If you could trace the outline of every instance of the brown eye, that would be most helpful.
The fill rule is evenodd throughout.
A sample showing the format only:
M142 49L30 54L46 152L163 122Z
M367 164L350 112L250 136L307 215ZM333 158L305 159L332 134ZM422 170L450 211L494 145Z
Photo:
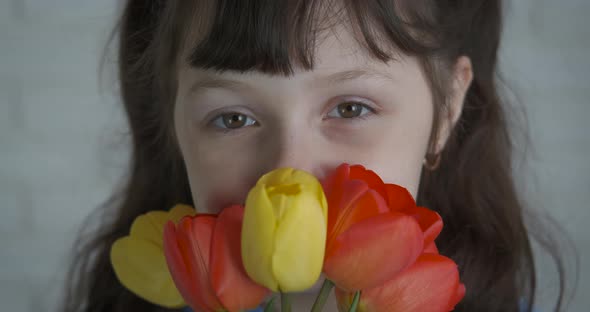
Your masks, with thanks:
M247 117L241 114L233 113L231 114L226 114L222 116L223 120L224 126L228 128L238 128L244 126L246 122L247 118Z
M343 118L347 118L347 119L359 117L371 112L373 110L366 105L361 103L353 102L345 102L340 104L336 107L330 112L328 114L329 117Z
M354 103L344 103L339 105L338 106L338 111L340 115L341 116L345 118L351 118L358 117L360 114L362 110L362 106L360 104Z
M212 121L213 125L219 128L228 129L237 129L248 126L255 125L257 122L253 119L247 115L235 112L231 112L233 113L228 113L222 114Z

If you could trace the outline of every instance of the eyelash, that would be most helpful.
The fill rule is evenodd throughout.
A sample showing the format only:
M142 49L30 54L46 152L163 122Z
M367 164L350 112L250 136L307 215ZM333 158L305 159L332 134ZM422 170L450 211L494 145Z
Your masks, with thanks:
M353 122L365 120L369 116L376 113L376 110L367 104L364 103L360 101L345 101L338 104L329 111L328 113L329 115L332 111L337 110L340 105L345 104L353 104L360 105L361 107L361 115L350 118L338 117L330 117L324 119L342 119L347 121L348 122ZM363 115L363 111L367 111L364 113Z
M246 114L240 112L231 111L227 112L224 112L217 115L208 123L217 131L225 134L234 132L253 126L259 123L251 117ZM328 114L337 109L340 105L345 104L356 104L361 106L361 115L355 117L349 118L332 117L324 118L324 120L333 119L342 119L346 120L350 122L356 122L364 120L368 118L371 114L376 114L376 110L367 104L360 101L345 101L338 104L329 111ZM220 127L215 125L216 121L220 120L223 124L222 117L228 114L238 114L246 116L246 118L253 120L253 124L238 128L230 128ZM363 110L366 110L366 113L362 114Z
M248 115L240 112L231 111L229 112L225 112L218 115L212 119L209 123L215 130L220 132L225 133L235 132L236 130L240 130L244 128L248 128L259 123L254 119ZM217 121L218 121L222 124L223 124L223 120L222 120L225 115L230 115L228 114L233 114L242 115L246 117L248 121L247 121L245 126L237 128L231 128L223 127L216 125Z

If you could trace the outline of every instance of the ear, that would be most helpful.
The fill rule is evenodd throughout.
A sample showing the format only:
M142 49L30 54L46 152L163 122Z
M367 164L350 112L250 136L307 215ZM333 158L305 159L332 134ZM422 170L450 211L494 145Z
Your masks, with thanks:
M451 75L452 82L449 97L448 110L444 110L439 130L439 134L435 153L440 153L446 144L451 133L462 112L465 97L473 78L473 72L470 59L466 56L460 56L456 61L453 67Z

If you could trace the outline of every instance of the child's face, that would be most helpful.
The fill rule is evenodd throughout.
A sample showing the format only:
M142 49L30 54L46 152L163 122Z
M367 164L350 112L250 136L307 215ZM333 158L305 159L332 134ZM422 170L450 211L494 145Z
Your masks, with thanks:
M402 56L396 61L386 64L368 58L347 33L343 32L338 36L330 36L319 45L316 56L316 68L310 72L297 71L293 77L271 76L255 72L244 74L229 72L217 74L183 64L179 73L179 84L175 109L175 129L186 165L195 205L199 211L216 213L226 205L244 202L248 191L262 174L279 167L293 167L310 172L321 178L341 163L361 164L377 172L386 182L400 184L416 196L424 157L427 151L433 116L431 92L417 59Z

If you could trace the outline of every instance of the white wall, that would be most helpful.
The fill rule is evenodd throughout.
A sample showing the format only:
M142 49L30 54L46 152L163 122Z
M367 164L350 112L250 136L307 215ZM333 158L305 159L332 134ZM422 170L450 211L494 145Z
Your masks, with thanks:
M54 304L64 268L65 253L82 218L108 195L125 159L121 150L112 149L108 144L122 129L121 116L111 91L99 94L97 77L99 56L108 36L115 12L116 1L92 1L0 0L0 311L48 311Z
M115 16L117 1L31 0L0 0L0 311L47 311L54 308L64 268L65 253L81 220L108 195L124 167L127 153L122 135L125 131L112 82L107 79L113 75L107 72L104 87L100 90L98 80L98 62ZM534 152L525 165L531 170L524 188L536 208L548 210L570 233L579 251L581 268L578 295L570 306L570 311L586 311L590 305L590 297L581 294L590 293L590 271L583 264L590 264L590 231L586 223L589 219L590 185L590 127L585 123L590 115L588 76L590 72L590 62L587 58L590 45L590 28L586 17L590 10L590 2L583 0L554 1L548 0L514 0L510 7L501 59L504 75L527 107ZM540 259L542 302L546 302L554 291L555 277L545 259ZM549 307L540 306L542 311L550 311Z
M579 253L580 270L577 275L579 281L577 295L566 311L587 311L590 304L590 297L583 295L590 293L590 271L587 267L590 262L590 230L585 222L590 216L590 163L587 158L590 153L590 127L587 120L590 116L590 84L587 78L590 73L590 62L587 51L590 47L590 29L587 25L587 15L590 11L590 2L583 0L554 1L550 0L512 0L509 5L502 52L500 57L503 75L526 108L532 144L524 165L528 170L525 182L521 187L527 194L529 203L536 209L547 212L567 231ZM548 303L555 297L557 276L549 258L538 252L540 311L552 311ZM567 271L573 279L575 261L566 258ZM560 246L567 251L569 246L561 241Z

